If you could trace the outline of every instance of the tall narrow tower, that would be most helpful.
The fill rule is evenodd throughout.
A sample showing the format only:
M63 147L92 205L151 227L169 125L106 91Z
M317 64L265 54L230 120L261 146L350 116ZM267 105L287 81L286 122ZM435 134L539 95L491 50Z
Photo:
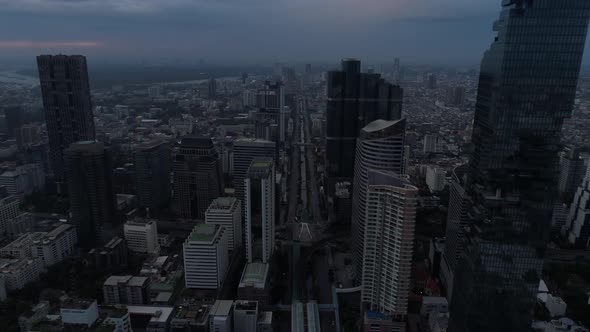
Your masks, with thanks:
M377 120L372 122L363 128L357 141L352 206L352 231L355 273L355 279L358 285L361 281L364 253L365 230L368 226L366 216L368 181L369 170L379 170L395 172L398 176L404 174L404 145L406 120L392 120L394 121Z
M54 176L58 179L64 179L63 151L73 143L79 141L95 140L95 132L87 66L85 57L80 55L39 55L37 61L47 128L50 152L50 163Z
M271 158L259 158L253 160L249 168L245 182L246 238L246 252L248 263L256 262L269 263L274 249L275 225L275 177L274 164Z

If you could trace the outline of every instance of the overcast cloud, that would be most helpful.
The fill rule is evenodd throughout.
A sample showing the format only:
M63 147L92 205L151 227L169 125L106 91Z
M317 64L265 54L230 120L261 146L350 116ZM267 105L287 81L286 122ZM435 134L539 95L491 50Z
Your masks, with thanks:
M32 56L39 53L82 53L94 58L133 59L202 59L212 62L249 63L275 61L334 61L343 57L353 56L372 61L388 61L399 56L405 63L456 63L477 64L493 37L491 26L499 11L501 0L0 0L0 53L6 56Z

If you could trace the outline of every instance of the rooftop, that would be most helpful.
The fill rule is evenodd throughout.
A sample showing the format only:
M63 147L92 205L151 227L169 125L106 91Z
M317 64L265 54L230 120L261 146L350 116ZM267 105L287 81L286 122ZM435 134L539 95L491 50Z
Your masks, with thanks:
M221 227L220 225L210 224L200 224L195 226L188 239L189 241L200 242L211 242L215 239L218 232Z
M233 305L233 301L231 300L217 300L213 305L210 312L210 316L228 316L231 311Z
M148 277L134 276L126 275L128 276L110 276L104 283L105 286L117 286L123 284L127 286L134 287L142 287L149 279Z
M263 289L265 286L268 275L269 268L269 264L266 264L258 262L253 262L255 263L250 263L245 266L239 285L239 287L253 287Z
M232 197L219 197L214 200L210 205L208 209L208 211L221 210L225 211L226 210L231 210L237 203L238 202L236 198Z
M234 304L235 311L236 310L257 310L258 306L258 302L256 301L236 301Z
M66 300L61 302L60 308L63 309L83 309L85 310L89 308L92 304L96 303L96 300L92 299L78 299L70 298Z
M270 174L273 166L273 162L271 158L255 158L251 163L248 170L248 177L268 177Z
M200 322L204 322L208 319L211 307L204 305L202 306L179 306L174 318L177 319L187 319L193 321Z
M173 307L155 306L131 306L127 306L130 315L142 315L151 316L150 322L157 323L166 323L168 320L174 309Z

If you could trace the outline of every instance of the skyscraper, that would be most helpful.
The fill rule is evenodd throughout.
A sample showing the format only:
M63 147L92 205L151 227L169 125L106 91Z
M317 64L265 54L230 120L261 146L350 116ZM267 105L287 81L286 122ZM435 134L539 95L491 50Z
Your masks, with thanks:
M410 278L418 189L395 173L381 170L369 170L367 178L367 201L365 214L367 225L365 236L361 299L365 309L387 315L399 326L401 331L405 330L405 321L408 305L408 297L410 290Z
M345 58L342 62L342 69L338 71L329 71L328 76L326 123L326 157L325 162L326 176L325 185L329 207L330 219L334 220L335 215L350 215L350 202L339 202L339 200L350 200L350 198L338 198L336 187L342 187L342 183L352 183L356 145L356 140L362 128L371 122L378 119L387 120L397 120L401 118L403 90L398 86L385 82L379 74L373 74L361 73L361 65L359 60ZM337 211L341 207L349 211Z
M391 121L375 120L363 128L357 141L352 203L352 232L355 269L356 273L355 279L359 284L361 280L364 252L365 230L367 226L366 216L368 177L369 170L377 170L392 171L399 175L404 174L404 159L405 119Z
M233 253L237 251L242 251L242 241L243 237L242 232L242 206L240 201L233 197L220 197L215 199L208 208L205 215L205 224L218 224L224 226L228 237L228 250Z
M205 212L213 200L221 196L223 192L223 181L221 163L216 150L210 138L193 137L183 137L176 155L173 162L174 184L174 207L178 215L183 218L204 220Z
M210 78L208 84L208 96L211 100L212 99L216 98L217 94L217 82L214 78Z
M170 174L171 170L170 161L170 147L168 143L157 140L140 145L135 155L135 181L138 203L139 208L147 209L151 212L156 212L161 208L166 207L170 199L171 192L170 187Z
M536 299L557 188L558 151L563 120L571 115L590 16L590 2L583 0L504 0L502 4L502 13L494 25L497 36L484 56L481 66L472 140L474 148L470 159L466 190L471 197L473 207L467 215L469 227L464 228L464 247L455 271L449 331L525 331L530 329L532 309Z
M101 226L112 221L114 210L114 196L112 190L111 173L112 169L110 149L106 148L103 143L92 141L82 141L71 144L64 152L64 163L67 179L71 216L72 220L77 227L78 241L79 245L90 248L94 247L99 243Z
M285 139L286 126L285 89L281 82L276 82L274 85L267 81L262 89L258 90L256 97L256 106L258 110L256 118L257 121L270 120L277 124L279 128L278 139L277 143L284 143Z
M581 149L577 148L571 148L566 154L562 160L560 171L558 187L558 191L562 199L569 204L577 188L581 183L585 176L588 165L588 159L581 157Z
M245 181L245 207L246 215L245 219L246 247L246 255L249 263L256 262L269 263L272 255L274 247L275 227L275 173L273 160L269 158L256 158L251 163Z
M236 196L239 199L243 202L245 202L244 187L244 180L246 179L248 170L252 161L256 158L274 158L276 143L259 139L248 139L244 138L233 141L233 161L234 175L233 179ZM245 203L243 203L242 213L245 214Z
M48 135L50 151L50 163L54 176L59 179L64 179L63 151L73 143L79 141L95 140L95 131L88 76L86 58L80 55L69 56L65 55L42 55L37 57L37 61Z

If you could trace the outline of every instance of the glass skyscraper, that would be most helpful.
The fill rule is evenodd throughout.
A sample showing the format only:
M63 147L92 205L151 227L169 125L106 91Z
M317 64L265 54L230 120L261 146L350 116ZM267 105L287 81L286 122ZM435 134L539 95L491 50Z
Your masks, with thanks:
M455 272L449 331L525 331L530 329L534 302L541 275L545 248L549 233L553 204L556 197L560 134L564 119L570 116L574 101L590 15L590 0L503 0L501 14L494 26L497 36L482 60L472 140L474 148L469 165L466 189L472 201L464 233L464 248Z
M362 128L376 119L387 120L397 120L401 118L403 91L399 86L388 83L378 74L361 73L361 64L359 60L353 59L343 59L341 71L329 71L328 77L326 123L326 178L325 185L327 192L331 220L337 219L336 215L351 217L350 194L346 200L349 202L338 202L337 187L343 182L351 184L354 173L354 163L356 147L356 140ZM347 210L338 212L339 208Z

